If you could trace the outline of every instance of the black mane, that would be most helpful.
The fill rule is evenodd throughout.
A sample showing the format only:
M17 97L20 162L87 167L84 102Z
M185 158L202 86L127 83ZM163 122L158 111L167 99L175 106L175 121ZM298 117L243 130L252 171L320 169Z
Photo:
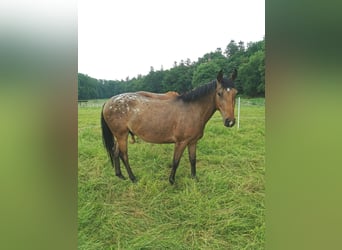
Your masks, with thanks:
M216 80L213 81L208 83L204 85L198 87L194 89L184 93L178 96L177 98L182 100L185 102L189 102L194 101L206 95L207 94L212 92L216 87ZM224 78L221 83L224 88L235 88L235 84L234 83L231 79L225 78Z
M216 80L213 81L208 83L204 85L198 87L190 91L184 93L178 96L177 98L182 100L185 102L190 102L198 99L213 91L216 87Z

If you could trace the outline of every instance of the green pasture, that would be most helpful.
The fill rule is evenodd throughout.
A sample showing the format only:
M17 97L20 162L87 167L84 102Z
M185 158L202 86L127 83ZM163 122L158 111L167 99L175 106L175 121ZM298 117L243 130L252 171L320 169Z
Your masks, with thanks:
M177 169L175 185L171 186L168 180L173 152L173 144L162 145L145 143L138 138L136 144L129 144L129 156L131 167L139 182L133 184L129 179L123 180L116 177L102 143L100 121L101 106L104 100L90 101L78 107L78 249L228 249L264 249L265 232L265 99L241 99L240 127L224 128L220 113L216 112L206 126L203 138L199 141L197 149L197 180L190 179L190 165L186 150ZM122 163L122 174L128 176Z

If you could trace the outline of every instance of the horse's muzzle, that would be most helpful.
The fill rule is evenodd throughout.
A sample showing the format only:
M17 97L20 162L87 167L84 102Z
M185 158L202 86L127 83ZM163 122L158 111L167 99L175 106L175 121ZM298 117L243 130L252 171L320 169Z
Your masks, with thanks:
M225 121L224 125L227 127L233 127L235 123L235 118L232 120L231 120L227 118Z

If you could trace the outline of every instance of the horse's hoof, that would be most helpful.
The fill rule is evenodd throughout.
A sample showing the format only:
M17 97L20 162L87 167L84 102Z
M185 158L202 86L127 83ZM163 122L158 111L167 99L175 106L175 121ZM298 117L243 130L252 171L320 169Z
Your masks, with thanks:
M117 177L123 180L127 179L120 173L121 174L116 174Z
M132 178L130 178L133 183L137 183L137 179L134 177Z
M169 179L170 184L173 185L174 185L175 181L175 179L171 177Z
M195 175L191 175L191 178L197 182L198 182L198 177Z

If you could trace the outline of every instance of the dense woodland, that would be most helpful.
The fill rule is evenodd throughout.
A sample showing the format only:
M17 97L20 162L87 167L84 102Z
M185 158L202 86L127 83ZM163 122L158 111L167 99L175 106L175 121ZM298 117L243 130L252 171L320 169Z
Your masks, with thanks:
M124 80L110 80L96 79L81 73L78 74L78 99L95 99L108 98L114 95L126 92L132 92L141 90L159 93L170 91L175 91L182 93L213 80L216 77L218 70L223 69L228 76L234 67L238 69L238 77L236 81L236 86L240 94L247 97L263 97L265 94L265 40L254 42L250 42L246 45L241 41L237 43L232 39L224 50L217 48L215 52L207 53L196 61L192 62L188 59L175 62L172 68L167 70L150 68L150 72L145 76L139 75L131 79L127 78Z

